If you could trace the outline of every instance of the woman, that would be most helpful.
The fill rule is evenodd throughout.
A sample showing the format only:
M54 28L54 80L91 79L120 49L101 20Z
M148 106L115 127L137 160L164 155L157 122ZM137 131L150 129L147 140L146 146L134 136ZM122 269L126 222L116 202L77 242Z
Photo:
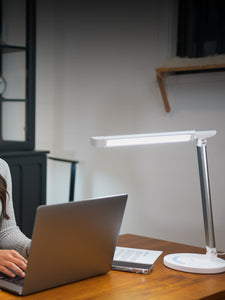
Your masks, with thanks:
M28 257L31 240L26 237L19 229L16 224L13 206L12 197L12 184L10 171L8 165L4 160L0 159L0 272L1 272L11 277L15 277L15 273L24 278L27 264L27 257Z

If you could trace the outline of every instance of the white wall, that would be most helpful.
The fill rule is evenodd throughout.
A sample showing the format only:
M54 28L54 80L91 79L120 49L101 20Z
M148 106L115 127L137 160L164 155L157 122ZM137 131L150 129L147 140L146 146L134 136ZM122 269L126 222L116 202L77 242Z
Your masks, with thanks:
M155 68L159 66L174 46L171 40L171 25L173 21L171 14L171 1L127 1L68 1L38 0L37 37L37 105L36 128L36 148L50 150L52 156L61 157L79 160L77 175L75 200L125 192L129 195L128 203L121 232L138 234L196 245L204 246L204 236L196 150L193 143L183 144L157 145L146 147L115 149L96 149L90 146L89 140L91 136L98 135L126 134L194 129L198 130L211 129L219 130L217 136L208 141L208 154L217 245L217 249L225 249L224 231L225 225L224 213L225 209L224 197L225 189L223 172L225 167L224 151L225 145L225 97L224 73L172 76L166 78L166 86L172 110L166 114L155 76ZM49 161L48 170L48 203L67 201L69 166Z

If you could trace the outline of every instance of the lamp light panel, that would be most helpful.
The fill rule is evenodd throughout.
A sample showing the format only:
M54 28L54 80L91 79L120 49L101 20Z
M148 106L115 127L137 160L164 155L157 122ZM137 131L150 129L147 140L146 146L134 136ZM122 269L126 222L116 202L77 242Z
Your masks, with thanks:
M216 130L206 131L197 131L191 130L193 131L185 131L173 132L161 133L141 134L125 135L105 136L91 137L91 144L96 147L110 147L129 146L142 145L153 144L170 143L183 142L187 142L192 141L196 139L200 139L210 137L216 134Z

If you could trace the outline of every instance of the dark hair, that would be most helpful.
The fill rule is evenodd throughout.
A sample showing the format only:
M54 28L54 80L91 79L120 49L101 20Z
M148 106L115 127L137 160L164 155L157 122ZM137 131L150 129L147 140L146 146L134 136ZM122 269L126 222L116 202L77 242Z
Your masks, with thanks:
M2 203L2 214L4 218L9 219L9 217L7 213L6 212L6 197L8 193L7 190L7 185L6 181L4 177L0 175L0 199Z

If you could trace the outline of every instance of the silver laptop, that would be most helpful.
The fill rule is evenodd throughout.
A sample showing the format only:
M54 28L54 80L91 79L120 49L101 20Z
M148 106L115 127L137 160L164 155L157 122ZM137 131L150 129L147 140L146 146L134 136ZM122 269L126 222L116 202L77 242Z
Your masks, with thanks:
M37 210L30 251L26 275L24 279L19 278L23 283L14 282L17 278L5 280L6 276L0 275L0 288L19 295L26 295L58 286L84 279L106 273L110 270L113 257L122 221L127 200L127 194L113 196L53 205L39 206Z

